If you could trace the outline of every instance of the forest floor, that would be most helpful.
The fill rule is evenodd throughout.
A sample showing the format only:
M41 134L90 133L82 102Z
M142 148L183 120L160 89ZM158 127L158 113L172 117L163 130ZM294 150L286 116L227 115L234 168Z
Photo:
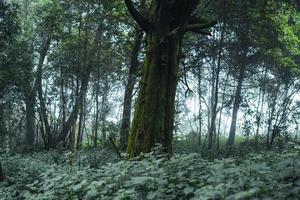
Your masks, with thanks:
M45 199L53 200L76 199L131 199L135 200L144 199L201 199L226 199L230 200L259 199L285 199L299 199L300 195L300 146L293 144L281 151L276 150L247 153L216 159L205 158L199 154L176 154L170 160L155 151L142 155L143 159L138 159L127 161L119 159L111 149L85 149L74 154L56 151L27 154L0 154L2 166L6 179L0 183L0 200L9 200L30 199L34 200Z

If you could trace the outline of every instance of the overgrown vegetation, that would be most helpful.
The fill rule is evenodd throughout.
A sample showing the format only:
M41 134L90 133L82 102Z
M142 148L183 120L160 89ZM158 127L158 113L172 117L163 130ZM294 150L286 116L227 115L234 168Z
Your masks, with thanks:
M300 194L300 146L289 142L288 148L281 151L263 151L258 154L244 151L244 156L237 156L208 160L199 154L177 154L169 159L161 153L161 148L157 147L150 153L128 161L118 160L118 157L108 150L89 150L81 151L73 155L65 152L54 152L35 153L26 155L14 154L1 154L6 181L0 183L0 199L7 200L30 199L34 200L39 199L136 199L226 199L230 200L259 199L297 199Z

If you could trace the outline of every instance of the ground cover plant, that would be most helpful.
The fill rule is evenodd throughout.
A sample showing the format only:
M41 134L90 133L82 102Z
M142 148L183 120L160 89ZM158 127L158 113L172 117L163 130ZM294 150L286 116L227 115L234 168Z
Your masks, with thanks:
M71 156L67 154L58 154L57 152L37 153L25 155L1 155L6 180L0 183L0 199L14 200L19 199L204 199L276 199L298 199L300 194L300 146L291 144L289 148L282 151L267 151L259 153L248 153L243 157L231 157L209 160L196 153L188 154L177 154L170 158L161 153L159 147L150 152L132 160L121 160L117 157L106 157L114 153L106 150L92 151L100 156L94 160L88 157L91 152L87 152ZM94 166L96 160L100 165Z

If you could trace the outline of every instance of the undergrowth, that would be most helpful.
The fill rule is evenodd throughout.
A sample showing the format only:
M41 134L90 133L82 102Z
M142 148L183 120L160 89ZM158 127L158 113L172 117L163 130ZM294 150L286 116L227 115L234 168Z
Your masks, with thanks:
M298 199L300 195L300 147L295 144L282 151L264 151L260 153L248 153L243 156L234 156L215 159L211 157L207 158L198 153L186 154L177 154L169 159L165 156L158 153L159 148L150 153L129 161L119 160L113 151L102 149L95 149L80 151L75 154L55 151L23 155L19 154L1 154L1 161L5 175L5 181L0 182L0 199L9 200L30 199L34 200L45 199L92 199L134 199L208 199L241 199Z

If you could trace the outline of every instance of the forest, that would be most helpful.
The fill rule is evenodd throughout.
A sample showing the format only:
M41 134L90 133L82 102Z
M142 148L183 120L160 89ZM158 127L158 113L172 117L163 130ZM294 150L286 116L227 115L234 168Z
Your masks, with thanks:
M248 199L277 200L300 200L300 4L299 0L50 0L0 0L0 200L111 200L186 200L244 200Z

